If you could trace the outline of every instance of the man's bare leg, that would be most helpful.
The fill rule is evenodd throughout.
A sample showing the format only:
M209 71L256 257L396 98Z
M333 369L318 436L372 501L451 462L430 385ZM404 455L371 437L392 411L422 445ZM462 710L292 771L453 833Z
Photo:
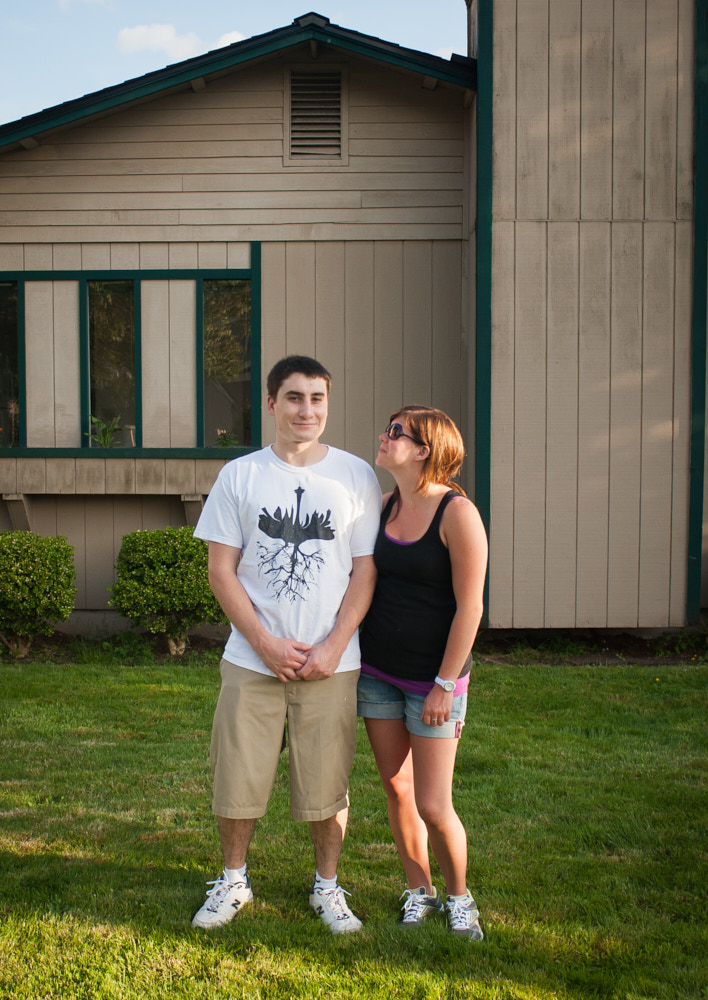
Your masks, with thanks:
M192 919L192 926L199 928L206 929L222 926L234 918L243 906L251 902L253 895L247 875L243 877L222 875L210 884L214 887L208 891L206 901ZM236 820L218 817L218 822L225 867L229 869L240 869L244 867L250 843L256 823L256 819Z
M218 817L218 824L225 867L231 869L241 868L246 864L247 854L256 824L256 819L231 819L223 817Z
M310 831L313 843L317 870L323 878L332 879L336 876L338 863L347 826L348 807L326 820L310 822Z

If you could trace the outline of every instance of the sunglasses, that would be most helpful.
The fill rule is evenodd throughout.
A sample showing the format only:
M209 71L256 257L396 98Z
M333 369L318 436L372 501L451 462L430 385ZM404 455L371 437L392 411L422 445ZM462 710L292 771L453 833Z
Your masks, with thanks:
M394 422L389 424L385 429L385 432L390 440L396 440L401 437L405 437L420 445L423 444L419 440L404 432L402 425Z

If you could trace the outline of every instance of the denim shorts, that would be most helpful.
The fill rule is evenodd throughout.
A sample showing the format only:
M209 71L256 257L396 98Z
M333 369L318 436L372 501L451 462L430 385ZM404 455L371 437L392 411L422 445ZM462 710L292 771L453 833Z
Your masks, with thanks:
M393 685L362 672L359 677L357 693L357 714L363 718L376 719L403 719L408 732L414 735L435 738L455 738L460 737L466 714L467 692L454 697L449 721L442 725L431 726L424 723L421 716L425 697L405 691Z

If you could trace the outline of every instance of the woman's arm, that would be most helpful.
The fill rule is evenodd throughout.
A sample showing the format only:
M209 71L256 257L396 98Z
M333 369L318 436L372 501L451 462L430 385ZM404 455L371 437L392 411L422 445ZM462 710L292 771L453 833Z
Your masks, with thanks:
M444 679L457 680L468 657L477 634L483 610L483 597L488 551L487 536L480 516L475 506L470 501L454 500L448 503L442 518L441 536L449 551L452 571L452 581L457 607L450 629L444 655L437 675ZM426 699L423 711L423 721L429 724L434 717L441 723L449 718L454 693L447 693L436 684Z

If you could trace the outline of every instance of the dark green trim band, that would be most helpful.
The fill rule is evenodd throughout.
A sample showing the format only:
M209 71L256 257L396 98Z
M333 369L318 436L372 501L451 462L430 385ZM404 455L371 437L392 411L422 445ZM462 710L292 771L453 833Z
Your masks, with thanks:
M90 381L90 348L88 294L88 278L80 277L79 282L79 339L80 411L81 440L87 447L91 431L90 416L91 404Z
M92 459L96 458L125 459L152 459L156 458L171 459L208 459L221 458L228 459L243 454L248 454L259 449L255 447L216 447L192 448L181 447L175 448L148 448L126 447L104 448L97 447L85 448L60 448L38 447L6 448L2 449L2 458L23 458Z
M261 422L262 388L263 379L261 374L262 352L261 326L262 322L262 291L261 287L262 271L262 250L260 242L252 242L251 247L251 441L254 446L262 446L262 426Z
M475 460L476 503L488 534L490 529L491 483L491 389L492 367L492 214L493 168L493 0L478 0L478 53L477 68L478 90L477 123L477 228L476 255L476 374L475 397L476 427ZM489 611L489 575L485 583L483 627L487 627Z
M19 425L19 441L21 447L26 447L27 433L26 408L27 397L26 390L26 341L25 318L26 313L25 304L25 288L23 282L18 282L17 295L17 306L18 310L17 327L18 343L17 347L18 369Z
M196 401L196 438L198 447L203 449L205 440L204 387L204 305L203 297L204 293L204 279L201 275L196 278Z
M141 300L142 285L141 281L134 281L134 374L135 439L136 447L141 448L143 441L142 406L142 315Z
M96 270L61 270L39 271L0 271L0 279L8 281L16 280L33 281L51 281L72 280L76 281L161 280L177 280L194 279L198 277L213 279L247 279L251 277L251 269L193 269Z
M697 624L700 620L703 534L703 506L705 447L706 365L706 336L708 277L708 0L697 0L695 87L695 151L692 358L692 395L690 481L686 619L688 624Z

